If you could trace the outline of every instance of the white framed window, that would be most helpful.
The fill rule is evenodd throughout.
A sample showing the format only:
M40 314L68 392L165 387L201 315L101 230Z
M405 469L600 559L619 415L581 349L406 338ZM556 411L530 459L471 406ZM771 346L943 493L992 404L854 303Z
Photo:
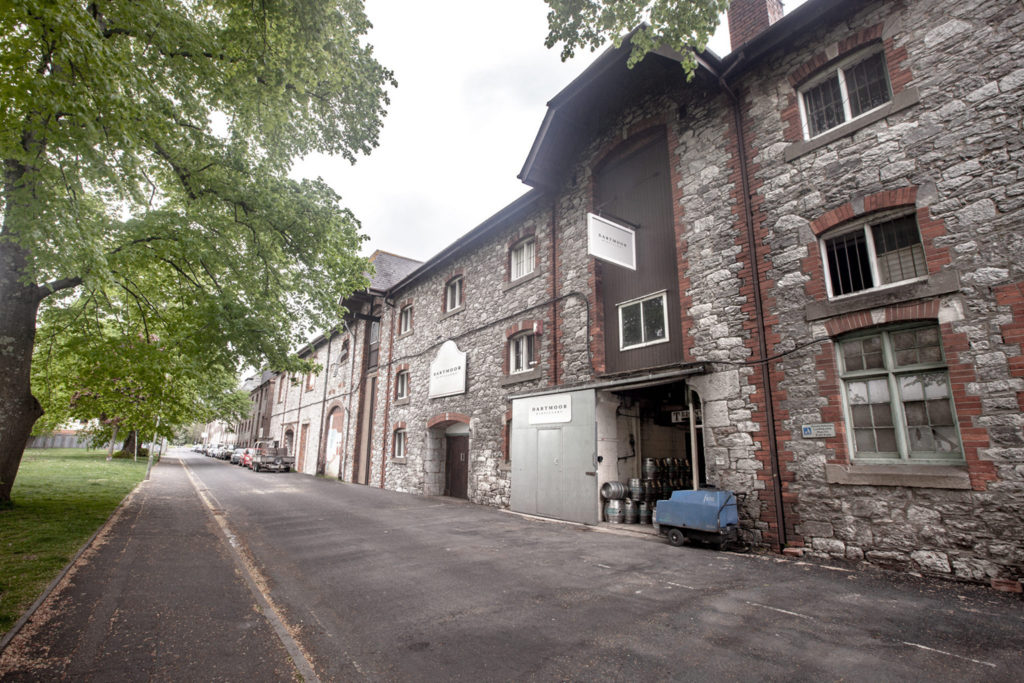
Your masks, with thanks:
M406 433L406 429L396 429L393 434L393 457L397 459L405 458L407 452Z
M412 331L412 321L413 309L411 305L408 305L401 308L399 316L399 334L406 334Z
M401 400L409 397L409 370L401 370L396 375L396 399Z
M452 311L458 309L463 305L464 289L464 281L462 276L453 277L446 285L445 294L445 311Z
M665 291L623 303L618 305L620 350L636 348L669 341L667 318L667 296Z
M833 298L866 290L927 277L927 265L919 231L914 215L894 216L890 215L866 220L826 234L821 243L821 256L827 272L826 282L829 297Z
M893 463L898 462L935 463L943 464L964 459L946 366L944 362L939 329L936 323L893 328L849 335L840 339L837 345L850 452L856 461Z
M536 243L534 238L527 238L515 244L510 251L510 279L514 281L534 272L535 266L535 247Z
M815 77L799 91L805 138L811 139L831 129L862 116L870 111L891 101L892 95L884 54L880 45L868 51L864 51L842 61Z
M526 372L534 368L534 349L535 335L531 332L526 332L511 337L509 341L509 373L514 374Z

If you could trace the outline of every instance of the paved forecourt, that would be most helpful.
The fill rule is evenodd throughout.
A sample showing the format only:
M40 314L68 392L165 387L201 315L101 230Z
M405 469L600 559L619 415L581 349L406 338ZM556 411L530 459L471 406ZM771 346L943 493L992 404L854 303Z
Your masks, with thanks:
M457 500L408 495L296 474L256 473L179 450L163 461L93 550L0 659L0 673L14 680L66 677L76 679L327 680L574 680L715 678L1017 681L1023 668L1024 611L1020 597L977 587L880 572L833 569L787 559L672 547L658 537L602 532L592 528L526 518Z

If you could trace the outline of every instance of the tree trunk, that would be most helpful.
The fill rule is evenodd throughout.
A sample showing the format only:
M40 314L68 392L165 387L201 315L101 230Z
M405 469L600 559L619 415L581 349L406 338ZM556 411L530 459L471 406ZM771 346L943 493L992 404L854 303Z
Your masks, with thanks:
M31 367L38 307L41 299L37 286L24 284L21 279L27 271L28 257L26 250L9 241L8 221L11 207L8 203L5 207L4 230L0 237L0 375L3 379L0 383L0 506L11 503L11 492L32 427L44 411L31 391Z
M133 455L137 444L137 430L131 430L124 442L122 449L123 452L126 456Z
M113 432L108 446L108 450L107 459L108 461L112 459L114 446L116 442L117 438L118 431L119 425L115 423L113 428Z

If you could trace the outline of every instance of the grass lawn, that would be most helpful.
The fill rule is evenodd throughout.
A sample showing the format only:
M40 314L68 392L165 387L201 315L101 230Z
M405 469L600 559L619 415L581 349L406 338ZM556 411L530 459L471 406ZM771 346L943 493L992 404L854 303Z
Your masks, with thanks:
M13 507L0 510L0 635L10 629L21 615L78 550L107 519L117 506L145 475L146 461L141 457L137 463L130 459L105 460L106 452L77 449L30 449L25 452L12 493Z

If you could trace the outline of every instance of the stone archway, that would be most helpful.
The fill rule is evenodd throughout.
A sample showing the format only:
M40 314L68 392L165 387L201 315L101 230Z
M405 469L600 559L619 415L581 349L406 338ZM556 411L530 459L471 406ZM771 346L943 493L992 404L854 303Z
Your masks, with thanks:
M450 495L467 499L469 490L470 416L459 413L441 413L427 420L427 435L424 462L424 495Z

